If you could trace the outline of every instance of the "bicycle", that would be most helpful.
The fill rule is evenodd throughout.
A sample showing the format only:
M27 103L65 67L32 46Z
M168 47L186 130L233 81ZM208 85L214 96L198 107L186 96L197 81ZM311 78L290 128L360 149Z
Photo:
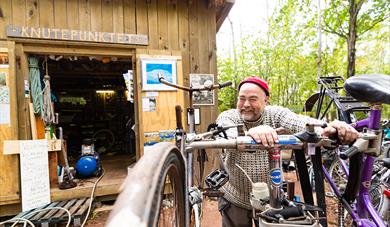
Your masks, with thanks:
M172 175L172 193L174 204L174 213L173 224L177 226L189 226L189 190L187 178L188 174L187 170L191 164L185 158L185 154L195 149L208 148L230 148L242 151L252 151L266 148L260 144L256 144L250 137L240 136L235 139L219 140L212 140L212 136L222 132L228 128L221 128L202 134L197 134L187 137L185 133L181 133L183 127L178 127L177 140L177 145L166 143L160 143L152 147L146 148L145 155L138 162L125 182L126 186L118 198L108 222L108 226L157 226L164 190L165 176ZM296 155L304 158L304 153L299 150L306 149L311 153L320 151L316 147L333 145L334 141L317 137L314 132L313 125L309 125L308 130L303 133L307 136L283 136L279 137L280 144L270 151L270 170L275 169L269 177L273 183L270 187L270 197L268 210L262 207L264 200L252 197L254 209L262 212L255 212L262 226L297 226L290 222L298 220L289 220L291 212L304 217L303 219L299 219L301 225L319 226L318 221L326 221L326 216L318 215L325 212L319 208L314 206L311 189L307 190L306 183L301 182L305 205L293 204L297 207L279 210L282 206L282 195L280 189L281 178L280 161L280 149L293 149ZM371 131L367 131L360 140L378 141L379 136ZM376 151L375 147L366 147L369 152ZM354 219L358 224L363 222L359 219ZM307 170L299 173L308 175ZM178 126L182 125L178 116ZM365 149L357 149L357 151L365 151ZM303 223L304 219L311 223ZM322 178L321 171L318 176ZM357 152L354 148L352 153ZM363 205L368 201L364 200ZM284 213L287 209L288 214ZM364 220L365 223L370 221ZM369 144L377 144L373 142Z
M366 115L370 110L370 108L360 100L357 100L346 92L346 96L341 94L344 89L341 83L345 83L342 77L320 77L318 81L320 85L320 91L314 94L306 101L304 109L305 110L310 112L317 102L315 117L321 119L326 116L332 104L336 107L337 113L337 118L350 124L360 131L365 127L367 127L367 119L362 121L357 121L357 115ZM346 149L344 146L342 149L338 149L333 161L329 166L325 165L328 163L323 163L322 168L327 170L329 174L334 180L340 191L344 191L347 184L347 180L349 173L347 160L340 159L339 153ZM370 193L372 200L374 206L382 217L386 217L386 213L384 208L385 204L381 202L387 199L384 193L384 189L388 188L389 182L382 182L388 178L384 178L380 179L381 173L373 172L372 177L372 181L377 183L372 185L370 189ZM385 162L377 160L375 160L374 166L380 166L382 173L386 173L387 168L381 164ZM386 135L383 138L383 146L382 146L384 157L388 157L386 141ZM386 133L388 121L385 121L380 123L384 129L384 133ZM357 158L354 165L360 160ZM326 107L324 111L323 110L324 103ZM382 183L378 183L381 179Z
M164 174L171 172L175 173L174 190L175 203L174 226L189 226L188 220L186 220L184 199L189 195L189 187L186 186L183 176L180 172L185 172L184 163L189 164L183 160L184 156L175 145L168 143L160 143L146 149L145 158L140 159L136 165L132 176L128 178L126 184L127 186L118 198L107 226L156 226L159 220L158 214L162 196ZM277 219L286 226L295 226L295 223L306 224L306 226L319 226L319 216L310 214L322 210L310 204L301 204L297 206L292 206L288 201L289 209L281 210L283 201L281 191L281 169L280 151L283 149L293 149L297 152L302 152L305 146L297 137L288 135L281 135L279 138L279 143L274 149L270 150L270 167L273 171L270 172L270 182L273 182L269 194L269 201L264 198L251 197L255 208L256 215L262 219L263 226ZM184 148L186 153L195 149L214 148L225 148L236 149L239 151L251 152L257 150L263 150L270 149L254 142L252 138L247 136L240 136L236 139L216 140L210 140L210 137L219 133L228 128L224 128L200 134L196 134L194 138L186 141ZM159 174L149 171L145 171L146 165L153 165ZM317 139L316 134L310 133L311 138L318 143L318 146L322 145L322 140ZM288 220L289 217L297 215L303 219L297 220ZM269 204L269 208L264 208L264 203ZM306 202L314 199L305 198ZM154 180L145 181L150 178ZM153 164L158 162L158 166ZM128 187L131 182L132 187ZM309 128L313 128L312 124ZM307 212L308 208L311 212Z
M333 77L318 77L319 91L310 96L306 101L304 105L304 112L311 111L315 106L315 114L314 118L323 119L329 112L333 104L336 109L337 119L351 124L357 121L357 115L368 115L369 107L362 102L360 102L349 95L343 95L344 87L343 89L344 79L338 75ZM337 179L336 184L342 187L346 185L346 173L348 168L346 162L339 157L340 148L337 152L330 151L325 152L325 154L329 153L331 154L324 158L324 152L322 158L326 161L323 165L334 179ZM311 176L311 183L314 184ZM311 166L310 170L314 171ZM325 105L325 110L322 109ZM340 149L346 148L344 147Z
M381 113L382 103L386 104L390 104L390 94L388 90L390 83L389 77L382 75L364 75L353 77L346 80L344 87L347 92L358 101L367 102L371 104L369 117L363 120L358 121L354 124L355 128L365 128L365 133L371 137L367 140L358 139L352 146L345 151L340 153L340 157L345 160L349 158L349 172L355 174L348 174L348 181L344 193L341 193L339 189L326 169L322 166L322 171L339 201L339 225L343 225L341 214L344 207L348 212L357 226L385 226L385 223L376 211L370 199L369 192L371 181L374 159L381 154L381 135L382 131L379 129ZM356 198L356 206L354 204Z
M198 210L197 206L202 203L202 196L206 192L201 192L197 188L192 186L192 150L191 145L201 142L201 140L208 139L214 135L222 133L230 127L218 127L213 131L202 134L184 133L181 121L181 112L180 108L176 108L177 127L176 140L176 146L160 144L154 148L146 148L144 157L137 163L132 172L131 183L134 187L131 191L128 186L118 199L117 207L114 211L110 222L112 226L118 226L127 217L131 217L128 223L131 225L138 225L146 223L148 225L156 225L160 221L159 214L165 212L160 209L164 195L164 185L166 177L170 179L172 186L171 193L174 213L174 217L172 223L178 226L189 226L191 207L195 214L195 224L199 225L200 214L196 212ZM277 175L272 176L277 182L277 186L272 188L271 193L270 205L274 208L281 208L281 195L280 191L281 183L281 171L277 171L280 167L280 161L271 160L269 161L275 165L271 167ZM213 172L214 175L207 179L210 187L209 194L219 194L217 188L227 179L222 172ZM215 88L222 86L209 84L201 88L188 88L176 85L171 85L177 88L185 90L190 92L190 108L188 109L190 126L189 132L194 132L193 115L191 97L191 93L195 90ZM304 216L306 222L317 224L319 219L310 214ZM129 209L133 209L132 214L135 216L124 216L121 219L121 208ZM253 145L251 138L243 137L248 143L247 145L249 149L254 146L258 149L264 147L260 145ZM291 208L298 214L302 215L303 210L301 206L298 208ZM231 146L231 142L221 142L222 148L227 148ZM157 174L144 170L154 165ZM305 196L305 201L313 202L312 195ZM200 149L209 148L208 143L213 141L207 141L205 145L198 147ZM280 157L280 150L273 151L275 157ZM160 78L161 82L170 85L170 83ZM292 145L286 144L285 148L290 149ZM296 144L296 139L293 139L289 141ZM303 145L295 145L297 147L303 149ZM137 202L140 197L145 199ZM131 205L125 201L132 201ZM262 201L257 201L257 204L262 203ZM187 183L183 187L183 182ZM145 203L145 207L140 205ZM318 210L313 210L313 212L318 212ZM186 174L179 174L182 172Z

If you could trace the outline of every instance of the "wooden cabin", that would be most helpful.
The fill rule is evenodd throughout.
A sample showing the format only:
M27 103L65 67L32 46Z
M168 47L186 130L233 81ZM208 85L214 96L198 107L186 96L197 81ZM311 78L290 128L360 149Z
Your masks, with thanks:
M233 5L235 0L1 0L0 8L0 114L0 216L13 215L21 210L21 183L18 141L41 139L45 139L45 125L39 113L34 113L35 105L33 99L37 92L32 91L32 69L39 69L40 76L50 75L51 99L55 114L58 113L58 122L51 127L51 135L57 133L60 126L63 130L64 148L71 166L77 160L84 138L93 137L95 141L95 148L101 155L102 165L106 172L96 191L96 196L103 198L114 198L127 173L127 167L142 156L144 145L162 138L161 134L169 135L176 128L174 110L176 104L186 105L188 96L181 91L149 87L147 65L158 65L165 61L174 67L175 75L171 75L174 82L190 86L190 74L211 74L217 83L216 50L216 33ZM48 153L51 201L90 196L93 183L86 181L72 189L60 190L57 183L58 168L63 162L63 156L54 142L54 148ZM217 92L208 105L199 105L201 122L196 129L203 130L217 117ZM38 63L32 66L31 59L35 59ZM131 73L134 79L129 79Z

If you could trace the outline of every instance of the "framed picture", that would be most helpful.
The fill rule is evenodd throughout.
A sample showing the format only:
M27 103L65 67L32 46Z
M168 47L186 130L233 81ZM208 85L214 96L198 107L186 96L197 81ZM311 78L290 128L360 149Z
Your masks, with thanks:
M142 79L142 91L171 91L177 89L163 84L159 82L158 75L160 74L169 82L176 84L177 82L177 68L175 59L141 59Z
M197 92L193 92L192 98L193 100L193 104L196 105L214 105L214 90L210 91L206 90L206 91ZM210 81L207 83L214 83L214 75L212 74L190 74L190 83L192 87L196 87L204 85L206 81Z

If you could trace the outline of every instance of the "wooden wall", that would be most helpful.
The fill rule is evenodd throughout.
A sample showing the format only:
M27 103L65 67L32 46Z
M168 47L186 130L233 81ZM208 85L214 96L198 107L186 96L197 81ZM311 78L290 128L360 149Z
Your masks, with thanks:
M19 178L14 176L19 176L19 156L15 155L2 155L3 151L3 140L13 140L18 139L18 123L17 114L10 114L10 124L0 124L0 205L9 203L17 201L19 197ZM6 42L0 41L0 48L1 52L8 52L9 64L9 69L2 69L2 72L6 72L7 76L7 86L9 89L9 95L10 113L17 113L17 97L15 73L15 51L14 53L15 46L13 42Z
M2 14L0 18L0 40L7 39L5 32L5 25L12 24L22 26L57 28L85 30L149 35L149 44L146 48L152 50L158 50L181 51L185 86L189 83L189 73L211 73L216 75L216 11L215 4L210 4L208 0L1 0L0 7ZM215 106L201 107L201 130L205 130L208 124L216 119L217 111L216 105Z
M26 42L30 49L39 49L44 45L51 48L56 47L64 52L75 53L72 48L87 50L90 44L60 41L45 41L14 39L7 39L5 32L6 25L11 24L21 26L57 28L96 31L135 34L146 34L149 40L149 46L133 46L104 44L92 45L95 49L102 45L106 48L120 48L129 49L129 55L135 52L149 54L156 50L161 55L165 50L168 56L174 53L181 55L181 65L184 85L189 85L189 73L210 73L215 75L215 82L217 73L216 62L216 9L214 4L210 4L210 0L0 0L0 41L14 41L17 53L24 53ZM29 124L18 120L22 117L17 115L26 115L25 101L22 94L18 94L18 109L12 113L18 126L12 130L12 135L2 139L15 139L15 135L20 139L28 139ZM196 130L201 131L206 130L208 124L214 121L217 115L217 105L213 106L201 106L201 124ZM26 70L21 68L26 64L25 56L19 56L14 57L20 66L16 70L16 82L22 83L26 75ZM19 190L19 184L14 184L10 190L15 192ZM19 85L18 92L23 92L23 85ZM141 80L137 78L138 87ZM188 96L184 95L186 104ZM215 95L215 103L217 103L217 95ZM148 131L145 128L139 132ZM17 158L13 164L17 165ZM1 159L3 164L6 160Z

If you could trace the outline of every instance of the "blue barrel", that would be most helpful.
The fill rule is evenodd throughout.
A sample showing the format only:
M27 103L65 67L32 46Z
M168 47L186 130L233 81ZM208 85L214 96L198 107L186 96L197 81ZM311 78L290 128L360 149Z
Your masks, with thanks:
M89 156L84 156L79 159L76 164L76 168L77 174L81 176L82 177L90 177L94 175L97 169L98 165L96 158L93 156L91 156L87 155Z

